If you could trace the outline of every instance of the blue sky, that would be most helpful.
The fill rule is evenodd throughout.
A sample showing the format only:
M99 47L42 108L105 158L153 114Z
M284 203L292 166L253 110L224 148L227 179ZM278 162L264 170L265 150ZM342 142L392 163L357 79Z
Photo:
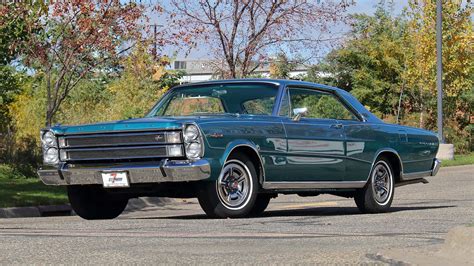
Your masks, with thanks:
M360 13L373 14L375 10L375 7L379 0L354 0L355 4L351 6L348 10L349 13ZM204 46L198 47L196 49L192 50L190 54L185 57L188 59L209 59L212 55L208 55L208 51L207 47L203 45ZM393 0L394 6L394 14L400 14L404 7L408 6L408 0ZM165 24L159 20L161 19L152 18L150 23L154 23L159 22L156 24ZM173 54L175 51L171 48L164 50L164 54ZM183 59L186 55L183 53L178 53L177 59ZM165 6L168 5L168 1L164 1L161 3ZM330 52L328 50L324 52ZM389 0L386 1L389 2Z
M350 7L349 10L350 13L360 13L373 14L375 10L375 5L380 1L368 0L356 0L356 4ZM408 0L394 0L394 9L395 14L399 14L402 10L402 9L408 5Z

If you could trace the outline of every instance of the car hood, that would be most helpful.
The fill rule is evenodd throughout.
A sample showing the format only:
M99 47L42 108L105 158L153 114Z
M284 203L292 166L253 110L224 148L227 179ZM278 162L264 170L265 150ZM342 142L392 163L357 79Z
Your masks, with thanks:
M51 128L52 131L57 135L82 134L121 131L135 131L158 130L181 129L184 123L201 123L209 121L249 120L258 120L263 119L268 120L269 116L261 117L263 116L243 115L224 114L226 115L198 116L174 117L154 117L131 119L107 122L92 124L67 126L63 125L58 125Z

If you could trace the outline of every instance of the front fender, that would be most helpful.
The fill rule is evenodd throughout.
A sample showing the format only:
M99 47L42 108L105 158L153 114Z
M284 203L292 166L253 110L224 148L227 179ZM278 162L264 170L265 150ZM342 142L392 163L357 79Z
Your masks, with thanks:
M235 149L241 147L247 147L252 149L257 155L261 159L259 152L259 147L253 142L249 140L243 139L237 139L230 142L223 148L211 148L209 151L209 158L206 154L206 159L210 162L212 170L211 171L211 176L210 180L214 181L217 180L228 158Z
M260 158L259 152L259 148L256 144L251 141L243 139L237 139L227 144L227 145L224 152L219 161L220 161L221 165L224 165L227 160L229 156L236 148L241 147L243 146L252 148L257 154Z

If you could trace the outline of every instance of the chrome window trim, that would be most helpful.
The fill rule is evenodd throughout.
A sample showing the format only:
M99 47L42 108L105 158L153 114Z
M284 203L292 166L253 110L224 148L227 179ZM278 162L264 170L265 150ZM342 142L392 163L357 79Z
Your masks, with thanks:
M349 103L339 94L335 90L317 87L318 86L312 86L292 84L285 85L285 91L288 93L290 105L290 113L291 111L291 98L290 89L297 89L313 91L318 91L324 93L329 94L335 97L337 101L338 101L358 120L343 120L323 118L306 118L304 119L326 120L349 121L366 122L365 117ZM278 113L277 111L277 116L284 117L279 115L281 104L280 102ZM288 117L291 118L291 116Z

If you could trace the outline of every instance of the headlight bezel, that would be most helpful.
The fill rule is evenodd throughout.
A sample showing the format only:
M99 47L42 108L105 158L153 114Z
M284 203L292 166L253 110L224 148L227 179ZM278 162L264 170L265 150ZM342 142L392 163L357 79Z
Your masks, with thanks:
M52 165L54 166L59 164L60 160L60 154L58 144L58 139L54 132L50 130L42 130L40 134L41 143L42 143L43 160L43 164L48 165ZM54 152L53 155L49 153Z
M57 138L53 132L49 130L43 132L41 138L42 145L49 148L55 147L56 149L58 146L58 142Z
M185 152L186 157L190 160L197 160L201 159L204 155L204 142L203 135L200 129L196 124L191 123L189 124L185 124L184 128L183 129L183 137ZM199 145L198 150L200 150L196 153L197 152L191 152L190 148L191 148L196 145ZM195 134L189 134L191 135L186 134L189 132L193 132Z
M50 148L45 149L43 153L43 162L46 164L51 165L55 165L59 163L59 151L58 149L54 147L50 147ZM50 152L55 152L52 154L50 154Z

